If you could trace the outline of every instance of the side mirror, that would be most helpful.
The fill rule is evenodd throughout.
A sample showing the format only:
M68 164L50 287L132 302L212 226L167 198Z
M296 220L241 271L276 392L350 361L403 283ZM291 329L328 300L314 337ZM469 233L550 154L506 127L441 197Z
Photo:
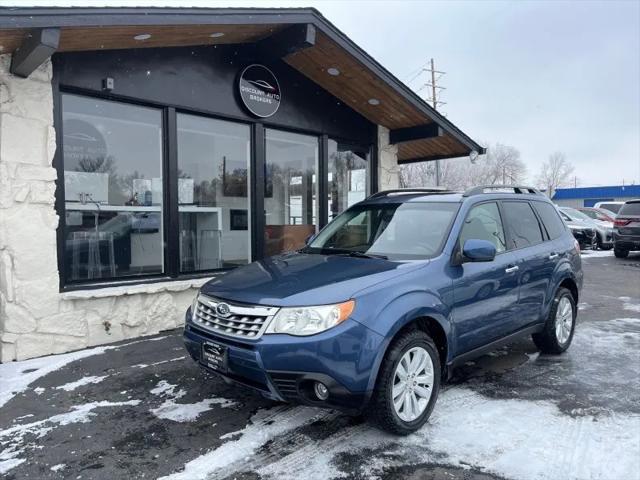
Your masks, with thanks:
M489 262L494 260L497 252L494 244L486 240L474 239L469 239L464 242L462 254L463 258L463 262Z

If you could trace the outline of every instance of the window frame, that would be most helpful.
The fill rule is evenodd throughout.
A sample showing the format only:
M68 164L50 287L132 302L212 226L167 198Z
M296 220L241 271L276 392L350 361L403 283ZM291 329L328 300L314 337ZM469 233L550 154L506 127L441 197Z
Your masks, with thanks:
M504 204L509 203L523 203L527 205L532 210L533 215L537 222L541 236L541 241L538 243L523 246L514 248L508 248L507 251L512 252L517 251L523 249L534 247L545 243L548 239L546 233L546 229L542 226L541 221L535 209L528 200L512 199L500 199L501 206L504 210ZM511 225L507 221L507 234L508 238L507 243L513 242L514 238Z
M533 210L535 214L538 218L538 222L543 230L543 235L544 237L543 242L556 240L562 236L562 234L552 238L550 233L541 215L538 211L535 205L538 204L545 204L549 205L554 209L557 216L561 223L563 230L566 232L567 227L565 222L562 217L560 212L554 205L547 202L541 201L532 201L530 203Z
M178 170L177 115L180 113L247 125L250 129L250 151L248 179L249 199L249 211L254 212L249 219L250 262L264 258L264 216L254 214L264 210L264 167L266 163L265 144L265 132L267 128L316 137L318 141L318 179L325 179L318 183L318 198L325 198L328 193L328 148L329 138L340 143L358 146L369 151L369 170L367 175L370 188L369 196L378 191L377 159L378 151L374 134L369 145L322 132L299 129L268 122L264 119L251 119L146 100L83 88L62 85L55 69L52 80L53 94L53 121L56 138L56 147L52 164L57 173L54 207L59 219L56 235L56 249L60 292L87 290L175 281L209 278L216 274L227 272L238 267L232 267L185 273L180 273L179 242L179 230L169 226L178 224L179 216L178 193ZM162 159L161 170L163 178L163 229L164 273L145 274L101 280L67 281L65 273L65 244L66 218L64 180L62 96L66 94L74 95L92 99L115 102L126 105L160 109L162 120ZM328 224L328 207L318 201L317 232Z
M508 247L510 236L505 225L503 212L500 200L496 199L488 199L473 204L466 213L458 232L454 250L462 259L462 252L463 246L460 242L462 232L465 224L469 216L473 209L479 206L490 203L496 204L498 211L498 213L507 245L505 246L505 250L498 252L496 250L496 258L500 255L505 254L511 251Z

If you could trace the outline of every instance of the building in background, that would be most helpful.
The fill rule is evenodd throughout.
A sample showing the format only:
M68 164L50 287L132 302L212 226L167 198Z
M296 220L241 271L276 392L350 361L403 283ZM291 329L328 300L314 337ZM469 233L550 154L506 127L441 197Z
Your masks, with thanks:
M593 207L597 202L608 201L625 201L640 197L640 185L621 185L617 186L582 187L572 188L561 188L557 189L552 199L557 205L571 207L575 208L580 207Z
M7 361L66 351L175 328L183 323L184 313L199 286L212 277L256 259L301 247L305 239L350 205L376 190L398 187L398 163L466 156L483 149L418 97L314 9L0 8L0 319L0 360Z

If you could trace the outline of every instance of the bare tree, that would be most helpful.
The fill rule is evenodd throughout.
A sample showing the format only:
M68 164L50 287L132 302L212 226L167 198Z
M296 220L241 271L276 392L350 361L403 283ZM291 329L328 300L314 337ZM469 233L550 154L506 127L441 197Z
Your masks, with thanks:
M571 177L574 171L574 167L566 158L565 154L561 152L555 152L549 156L548 161L543 164L536 180L539 187L545 189L548 196L552 198L556 190L561 187L566 186L570 184Z
M514 184L521 183L526 179L527 170L525 165L520 158L520 153L516 148L498 143L487 148L487 153L477 159L474 165L466 158L453 159L441 161L441 184L452 190L464 190L475 185ZM402 187L435 186L435 166L433 162L423 162L402 166L400 173L400 182Z

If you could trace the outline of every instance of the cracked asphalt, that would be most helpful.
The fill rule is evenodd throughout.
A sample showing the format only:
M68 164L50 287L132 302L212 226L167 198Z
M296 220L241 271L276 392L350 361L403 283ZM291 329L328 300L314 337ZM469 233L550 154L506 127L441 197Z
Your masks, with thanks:
M579 325L570 352L561 356L540 356L529 339L480 357L458 369L442 392L430 422L415 435L399 439L380 432L359 419L335 412L274 403L202 371L186 355L179 330L101 348L35 379L0 408L0 471L8 479L43 479L196 478L227 479L314 478L443 479L452 480L600 478L606 480L640 480L640 427L640 396L640 253L623 260L599 253L584 256L585 284L580 301ZM21 374L37 374L47 361L39 360L10 364Z

